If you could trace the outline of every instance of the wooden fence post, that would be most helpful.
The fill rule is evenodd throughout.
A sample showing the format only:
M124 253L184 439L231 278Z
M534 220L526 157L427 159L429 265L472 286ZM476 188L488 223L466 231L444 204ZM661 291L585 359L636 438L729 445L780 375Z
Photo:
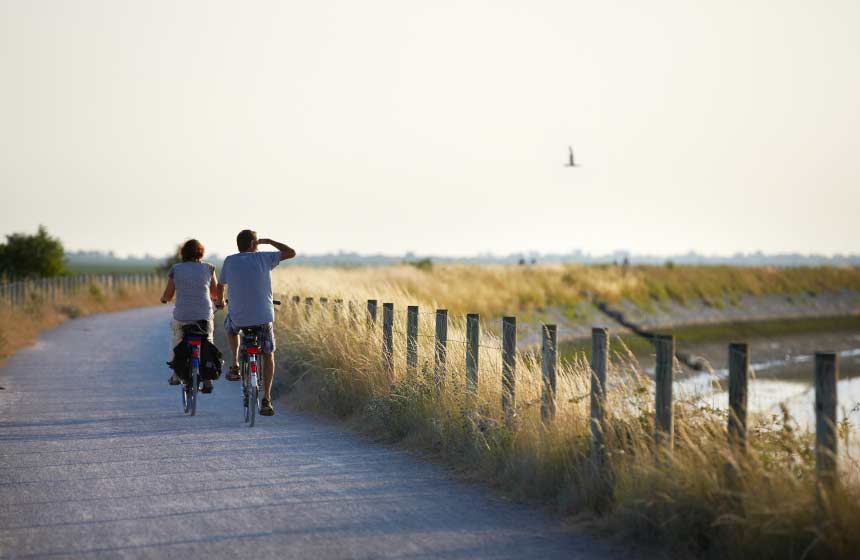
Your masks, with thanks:
M367 329L370 330L374 328L377 320L377 299L367 299L367 317L366 321Z
M407 363L407 375L413 375L416 373L418 360L418 328L419 310L418 306L407 306L407 333L406 337L407 353L406 359Z
M673 446L673 377L674 335L657 335L654 339L656 354L655 380L656 396L655 440L658 446L663 448L670 456Z
M306 319L310 319L312 312L313 308L314 298L312 297L306 297L305 302L305 317Z
M319 301L321 306L321 309L324 313L328 306L328 298L326 297L320 297Z
M301 305L301 296L295 295L291 297L290 317L295 321L299 322L298 321L301 317L300 307Z
M542 361L541 365L542 379L541 410L541 417L544 422L554 419L556 412L557 366L557 325L542 325Z
M591 460L594 467L597 471L602 470L607 464L606 437L606 381L609 350L609 337L607 328L592 328L592 337L591 377L590 396L591 440Z
M828 509L827 505L836 485L838 470L837 408L837 394L838 372L839 368L838 357L835 353L826 353L816 352L815 357L815 392L816 438L815 450L817 485L817 498L820 515L826 515Z
M516 415L516 345L517 341L516 322L516 317L512 316L507 316L502 318L502 341L503 349L502 372L502 388L501 403L506 422L511 423Z
M343 303L343 299L335 299L333 309L333 318L335 323L340 323L340 317L342 313Z
M390 376L393 372L393 326L394 314L393 303L383 303L383 333L382 348L384 369Z
M730 343L729 348L728 364L729 372L729 413L727 427L728 442L732 450L741 456L745 456L747 448L747 413L749 366L748 344L744 343Z
M468 397L476 397L478 393L478 377L479 355L479 314L467 314L466 333L466 353L465 357L466 365L466 392Z
M446 371L447 349L447 332L448 318L446 309L437 309L435 317L434 363L434 386L438 389L444 381Z

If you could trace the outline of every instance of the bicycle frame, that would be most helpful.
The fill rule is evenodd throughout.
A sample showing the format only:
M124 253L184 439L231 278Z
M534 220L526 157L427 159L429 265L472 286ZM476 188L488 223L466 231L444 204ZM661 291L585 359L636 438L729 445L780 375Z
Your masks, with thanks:
M200 354L200 350L202 339L198 337L189 338L188 343L191 347L192 351L192 372L199 372Z
M259 348L255 346L256 347L250 347L245 350L247 356L249 371L249 386L258 386L257 355L259 352Z

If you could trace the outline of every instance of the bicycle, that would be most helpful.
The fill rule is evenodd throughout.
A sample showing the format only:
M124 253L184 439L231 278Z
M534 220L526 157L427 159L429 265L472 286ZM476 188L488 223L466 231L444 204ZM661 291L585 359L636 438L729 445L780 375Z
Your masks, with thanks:
M254 427L257 413L261 407L259 397L262 390L262 375L258 375L258 365L257 356L261 354L260 339L264 325L255 325L257 326L243 327L239 328L240 334L239 359L239 367L242 386L242 393L244 413L244 420L250 427ZM273 300L273 305L281 305L280 300Z
M182 391L183 412L195 417L196 411L198 394L202 380L200 378L200 352L202 341L208 334L208 326L206 321L201 321L191 324L183 325L183 343L189 346L191 357L191 369L188 380L183 380L181 385Z

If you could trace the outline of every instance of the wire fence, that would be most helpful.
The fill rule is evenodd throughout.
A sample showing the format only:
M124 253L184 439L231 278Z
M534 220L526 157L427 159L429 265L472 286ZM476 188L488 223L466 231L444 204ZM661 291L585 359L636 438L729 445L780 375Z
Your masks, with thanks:
M556 325L541 324L541 348L517 353L516 318L505 318L499 332L483 327L477 314L449 314L447 310L421 311L414 306L394 308L392 303L379 304L379 300L335 300L335 305L316 306L314 298L292 298L296 318L329 320L346 317L357 327L374 334L374 341L380 345L383 367L393 376L395 354L401 361L405 353L407 374L417 371L419 339L433 339L435 350L426 358L438 367L453 355L446 350L451 343L465 348L465 352L459 354L457 367L465 370L465 377L456 384L470 394L478 394L479 369L485 371L486 357L490 361L488 373L501 378L495 398L499 398L506 419L510 419L518 397L528 405L540 403L541 420L555 420L557 406L591 397L590 418L594 427L591 431L592 460L598 465L605 465L607 460L602 434L606 431L607 372L609 368L609 330L604 328L592 328L592 349L586 393L581 391L558 398L558 330ZM838 356L834 353L816 353L814 374L816 399L816 422L816 461L819 480L823 487L832 486L837 474L838 440L835 433L837 404ZM655 346L656 360L654 375L654 443L671 455L674 437L673 376L680 362L676 359L674 335L650 336ZM746 446L747 386L751 371L747 343L734 343L730 349L728 433L733 452L744 455ZM517 395L521 390L516 371L520 358L528 368L539 367L538 394ZM465 333L466 339L447 338L449 324L455 333ZM480 342L482 335L493 342L500 341L502 346ZM338 316L342 307L349 310ZM440 379L434 372L434 383ZM303 314L298 308L301 301Z
M109 293L147 290L156 288L163 280L161 275L154 273L114 273L110 274L92 274L70 275L42 278L34 278L12 282L0 282L0 309L11 310L36 303L57 303L79 294L98 290L98 293Z

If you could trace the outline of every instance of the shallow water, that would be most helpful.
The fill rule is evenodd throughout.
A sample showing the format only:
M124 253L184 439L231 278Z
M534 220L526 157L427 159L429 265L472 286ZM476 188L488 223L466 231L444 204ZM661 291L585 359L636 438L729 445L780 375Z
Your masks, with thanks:
M751 364L752 377L749 388L748 406L751 412L781 414L780 404L784 403L799 426L810 430L814 428L814 356L809 354L787 355L782 359L770 359ZM855 427L860 426L860 354L860 348L850 348L838 352L841 374L837 386L839 420L847 420ZM728 406L727 381L728 371L723 367L710 372L694 374L675 382L675 391L679 399L699 395L708 405L725 410Z

